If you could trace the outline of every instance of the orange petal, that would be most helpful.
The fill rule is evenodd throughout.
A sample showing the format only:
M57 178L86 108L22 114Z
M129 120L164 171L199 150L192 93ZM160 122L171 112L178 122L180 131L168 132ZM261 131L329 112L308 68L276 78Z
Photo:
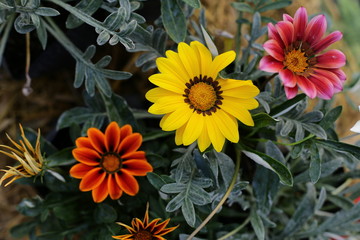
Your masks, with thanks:
M122 191L116 182L115 178L116 177L112 174L108 176L107 186L109 194L111 198L111 199L115 200L120 198L122 194Z
M80 179L84 177L86 174L88 172L94 168L92 167L82 163L78 163L71 168L69 172L72 177Z
M92 194L92 195L94 202L99 203L105 200L105 199L108 195L107 181L105 179L97 188L93 189Z
M99 154L99 153L92 149L86 148L75 148L72 152L73 155L76 160L87 165L91 166L95 166L99 165L99 160L100 162L101 157Z
M126 159L135 159L144 160L146 159L145 154L145 152L143 151L136 151L134 152L129 152L125 154L124 154L120 157L125 160Z
M141 146L142 140L142 135L138 133L134 133L124 138L121 142L119 146L119 151L117 151L121 154L126 154L131 152L135 152Z
M115 174L115 178L118 185L123 191L129 195L133 196L136 195L139 190L139 186L137 180L131 175L125 172L122 172L122 171Z
M107 151L114 152L116 151L119 145L120 141L120 129L117 123L115 122L111 122L106 129L105 134L105 144Z
M131 134L132 134L132 129L131 125L127 124L123 126L123 128L122 126L120 130L121 132L121 138L123 139L127 136Z
M88 137L80 137L76 139L75 143L78 148L84 147L92 149L93 148Z
M95 150L96 149L99 153L104 153L105 149L105 136L99 129L95 128L89 128L87 132L89 140L90 140L91 144Z
M125 172L131 175L138 176L144 176L148 173L146 172L152 172L153 170L152 166L146 161L142 160L127 160L123 162L123 167L121 171Z
M83 176L83 178L80 183L79 187L81 191L89 191L94 189L98 187L104 180L106 176L106 173L102 171L100 167L99 167L91 170Z

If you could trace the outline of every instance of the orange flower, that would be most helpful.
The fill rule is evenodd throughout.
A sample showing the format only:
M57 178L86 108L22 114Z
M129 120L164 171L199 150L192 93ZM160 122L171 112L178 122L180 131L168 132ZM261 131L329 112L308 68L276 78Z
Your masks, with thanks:
M147 162L144 151L137 151L142 143L142 136L138 133L133 133L131 125L126 125L120 128L116 122L111 122L107 127L104 133L96 128L89 128L87 132L88 137L79 137L76 141L76 147L72 152L75 159L80 162L70 169L70 175L75 178L82 179L79 187L81 191L92 191L93 200L96 202L101 202L109 195L112 200L120 198L123 192L132 196L136 195L139 190L139 186L137 181L134 176L144 176L153 170L152 166Z
M117 223L125 228L131 233L129 234L121 235L117 236L113 236L114 239L127 240L167 240L161 236L163 236L175 230L178 226L167 228L166 227L170 220L170 218L162 222L158 223L161 219L159 218L152 220L149 224L148 205L147 206L143 222L139 218L134 218L131 223L132 227L129 226L122 223Z

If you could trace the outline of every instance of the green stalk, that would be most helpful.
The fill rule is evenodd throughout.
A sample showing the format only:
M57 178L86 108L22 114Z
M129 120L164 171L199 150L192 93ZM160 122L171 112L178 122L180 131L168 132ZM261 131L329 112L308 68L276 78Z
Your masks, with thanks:
M230 232L223 236L218 239L219 240L224 240L234 235L238 232L245 226L250 222L250 217L248 217L241 225L234 229Z
M237 179L239 168L240 170L240 165L241 157L240 159L241 154L239 150L237 148L236 150L236 160L235 171L231 181L228 188L226 192L218 204L213 210L207 217L192 233L187 239L187 240L191 240L201 229L205 226L218 211L225 202L232 191L235 185Z

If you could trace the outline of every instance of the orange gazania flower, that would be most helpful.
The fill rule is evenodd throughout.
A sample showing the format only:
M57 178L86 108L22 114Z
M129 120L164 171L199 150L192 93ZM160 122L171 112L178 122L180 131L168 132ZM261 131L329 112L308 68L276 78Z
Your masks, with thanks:
M175 230L178 226L167 228L166 227L170 220L170 218L164 221L159 223L160 218L155 219L150 222L149 223L148 206L147 207L143 221L137 218L134 218L131 223L132 227L129 226L122 223L116 223L124 227L128 230L130 234L121 235L117 236L113 236L114 239L127 240L167 240L161 236L163 236Z
M153 170L152 166L147 162L144 151L138 151L142 141L142 136L138 133L133 133L131 125L126 125L120 128L116 122L111 122L107 127L104 133L96 128L89 128L87 132L88 137L79 137L76 141L76 147L72 152L75 159L80 162L70 169L70 175L75 178L82 179L79 187L81 191L92 191L92 197L95 202L101 202L109 195L112 200L120 198L123 192L132 196L136 195L139 190L139 186L137 181L134 176L144 176Z

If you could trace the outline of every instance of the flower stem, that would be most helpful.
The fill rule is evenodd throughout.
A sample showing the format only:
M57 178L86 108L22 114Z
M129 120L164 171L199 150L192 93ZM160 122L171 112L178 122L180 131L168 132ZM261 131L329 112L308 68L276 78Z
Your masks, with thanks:
M233 175L232 179L226 192L218 204L213 210L207 217L192 233L187 239L187 240L191 240L201 229L205 226L218 211L225 202L232 191L235 185L237 179L238 173L240 166L240 162L241 158L240 157L241 155L240 150L236 149L236 160L235 171Z
M30 95L32 91L31 84L31 78L29 74L31 58L30 43L30 34L28 31L25 36L26 36L26 57L25 72L26 82L23 87L22 91L25 96L29 96Z
M245 226L249 223L250 219L250 217L248 217L241 225L234 229L230 232L223 236L218 239L219 240L224 240L231 236L232 236L238 232Z

